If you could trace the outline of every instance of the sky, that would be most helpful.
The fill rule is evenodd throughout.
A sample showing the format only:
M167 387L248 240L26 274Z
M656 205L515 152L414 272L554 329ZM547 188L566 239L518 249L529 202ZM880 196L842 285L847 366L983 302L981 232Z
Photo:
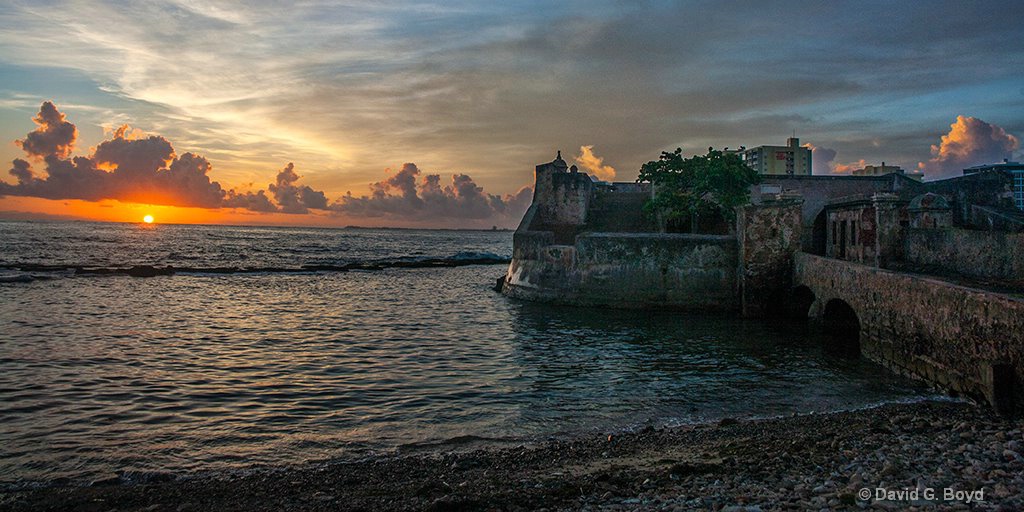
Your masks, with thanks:
M957 175L966 166L1020 158L1024 132L1024 4L1017 2L752 2L692 1L316 2L204 1L60 2L13 0L0 11L0 163L0 218L80 218L136 222L149 212L161 222L450 227L515 227L530 201L534 165L552 160L558 150L586 171L605 180L633 181L641 164L679 146L689 155L714 148L783 143L794 134L813 149L815 174L844 173L868 164L896 164L935 179Z

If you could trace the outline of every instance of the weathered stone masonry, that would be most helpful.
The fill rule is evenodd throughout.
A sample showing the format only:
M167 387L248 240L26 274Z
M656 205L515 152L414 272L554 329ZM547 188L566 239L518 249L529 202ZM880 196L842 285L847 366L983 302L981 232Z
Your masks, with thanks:
M558 159L538 166L534 200L514 236L513 260L500 284L501 292L514 297L565 304L739 311L745 316L800 315L853 328L863 354L899 373L919 378L959 394L985 398L999 410L1010 411L1024 402L1024 298L963 287L944 281L883 269L890 264L947 265L954 273L1020 280L1019 235L969 232L948 227L950 207L935 194L922 194L920 183L904 183L898 175L866 179L830 177L780 180L754 191L755 203L738 209L735 235L662 234L641 214L642 204L652 191L646 184L611 184L596 182ZM827 258L800 251L816 249ZM811 205L799 196L801 191L810 195Z
M573 245L553 244L554 234L533 232L519 235L516 249L503 290L507 295L526 299L577 305L601 305L632 308L655 307L731 310L737 306L735 296L737 247L734 237L709 235L670 235L651 233L586 233L578 235Z
M801 249L801 213L803 202L798 199L784 199L739 208L737 214L737 236L740 248L739 260L741 309L743 316L750 317L764 316L772 306L771 302L779 299L776 293L780 290L788 290L792 285L793 254Z
M763 307L762 297L769 288L785 288L790 282L793 252L800 247L800 201L775 201L742 209L738 235L680 234L654 232L654 223L645 222L641 210L644 198L650 196L650 185L633 183L597 184L558 158L553 162L537 166L534 201L514 235L513 259L501 287L504 294L525 299L577 305L601 305L632 308L649 307L736 311L742 308L758 315Z
M909 229L906 234L904 251L907 263L921 267L939 267L957 274L981 278L1000 279L1016 284L1024 284L1024 233L1005 233L949 228L945 229Z
M794 283L809 288L815 297L809 316L821 317L826 305L833 300L845 302L855 311L860 323L860 344L863 355L901 374L922 379L956 393L986 399L998 408L1009 409L1024 396L1024 338L1024 299L953 285L946 282L803 253L798 253L795 259Z

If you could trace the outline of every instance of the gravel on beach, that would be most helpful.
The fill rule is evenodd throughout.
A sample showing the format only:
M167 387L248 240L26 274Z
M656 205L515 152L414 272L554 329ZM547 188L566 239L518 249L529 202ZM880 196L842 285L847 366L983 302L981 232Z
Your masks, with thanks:
M963 402L927 401L887 405L861 410L760 420L723 420L717 423L584 436L511 448L395 456L283 469L256 469L244 472L190 475L154 474L145 482L127 484L115 474L89 485L0 491L0 510L168 511L291 510L781 510L823 510L1017 510L1024 509L1024 421L997 418L985 408Z

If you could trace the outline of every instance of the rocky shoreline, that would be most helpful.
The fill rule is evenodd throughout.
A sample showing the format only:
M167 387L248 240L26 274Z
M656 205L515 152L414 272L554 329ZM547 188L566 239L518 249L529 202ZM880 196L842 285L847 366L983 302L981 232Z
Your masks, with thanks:
M996 418L987 409L961 402L930 401L906 404L890 404L863 410L750 421L724 420L719 423L599 435L512 448L394 457L282 470L254 470L243 474L160 478L127 486L114 480L87 487L53 487L0 493L1 510L169 511L244 510L716 510L837 509L1018 510L1024 508L1024 421Z

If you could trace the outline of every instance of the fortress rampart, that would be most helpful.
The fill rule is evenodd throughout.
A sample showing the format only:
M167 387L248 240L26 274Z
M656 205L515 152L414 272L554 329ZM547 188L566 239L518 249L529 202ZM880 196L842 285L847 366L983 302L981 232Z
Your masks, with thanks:
M792 252L800 247L800 201L765 201L742 210L739 235L659 233L652 219L643 212L643 203L652 195L649 183L600 183L570 167L559 157L550 163L537 166L534 201L514 235L513 259L501 288L504 294L524 299L576 305L602 305L630 308L650 307L726 311L741 311L746 303L752 313L760 310L761 299L755 297L769 288L788 287Z
M736 223L729 235L662 233L642 208L652 193L649 183L598 183L559 158L537 167L534 200L514 235L513 259L499 287L504 294L522 299L570 305L736 312L748 317L798 316L849 334L860 353L894 370L957 393L983 398L1003 413L1024 406L1024 293L986 288L989 279L1024 286L1017 233L969 231L953 226L963 220L940 193L921 193L929 187L896 175L877 177L773 177L752 189L752 203L737 209ZM970 211L973 205L953 203L955 210Z

